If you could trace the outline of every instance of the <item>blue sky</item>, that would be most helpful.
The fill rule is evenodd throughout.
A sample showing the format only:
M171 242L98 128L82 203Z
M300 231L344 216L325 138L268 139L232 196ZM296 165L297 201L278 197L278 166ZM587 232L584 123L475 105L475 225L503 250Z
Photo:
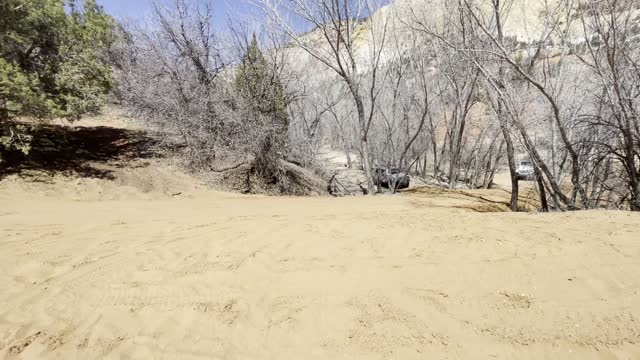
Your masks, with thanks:
M132 19L130 20L144 19L150 11L152 7L151 0L98 0L99 3L104 6L107 12L119 19ZM244 0L212 0L216 18L216 24L222 26L226 23L228 16L239 14L245 15L249 12L253 12L253 6Z
M213 4L214 16L214 25L220 30L226 27L229 18L238 20L239 19L246 21L250 19L262 18L260 10L251 4L249 0L194 0L197 1L209 1ZM137 22L142 21L148 18L152 9L152 0L97 0L106 10L110 14L120 20ZM309 24L300 25L298 31L307 31L313 27ZM172 5L173 0L158 0L162 4ZM377 0L377 2L385 4L391 0Z

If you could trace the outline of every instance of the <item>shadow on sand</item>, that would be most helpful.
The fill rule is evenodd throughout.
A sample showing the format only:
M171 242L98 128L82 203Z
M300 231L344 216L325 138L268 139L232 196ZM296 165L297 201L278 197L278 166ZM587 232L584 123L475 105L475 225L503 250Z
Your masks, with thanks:
M32 147L28 155L18 151L6 151L1 154L3 161L0 165L0 180L7 176L15 174L24 177L32 177L37 180L33 173L52 175L56 173L92 178L113 179L112 171L99 168L99 164L105 164L110 163L117 166L124 161L149 158L158 156L157 152L152 151L157 141L147 136L145 132L100 126L96 127L72 127L50 124L36 126L28 133L33 136Z

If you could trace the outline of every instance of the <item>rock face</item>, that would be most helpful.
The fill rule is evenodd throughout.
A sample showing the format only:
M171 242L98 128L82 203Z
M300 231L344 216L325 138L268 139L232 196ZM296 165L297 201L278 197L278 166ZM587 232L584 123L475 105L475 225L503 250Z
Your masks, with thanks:
M410 48L412 40L411 35L413 21L419 20L433 29L445 29L449 25L445 19L457 10L456 2L449 0L392 0L388 5L380 7L373 15L361 23L357 31L355 46L360 70L364 72L369 71L371 54L374 49L374 43L380 40L385 31L386 44L383 50L380 62L383 67L399 52L406 52ZM561 17L566 11L562 2L555 0L504 0L503 5L505 10L508 14L503 25L505 35L523 44L532 44L539 40L542 35L549 32L545 19L546 15ZM316 61L303 51L299 49L291 49L291 59L295 60L292 64L293 68L303 69L320 77L333 76L326 66ZM319 47L324 47L324 39L319 31L315 30L302 35L301 40ZM578 21L574 21L568 32L575 34L569 37L573 43L579 43L584 41L584 36L575 36L583 31ZM492 17L491 0L478 0L475 4L488 19ZM639 22L638 30L640 36L640 5L630 17ZM550 37L555 40L555 34Z
M397 61L398 55L409 56L415 51L415 32L412 28L412 22L417 19L437 28L443 28L449 25L444 21L446 13L452 11L451 1L441 0L396 0L378 9L372 16L358 24L355 31L354 51L359 74L365 75L371 72L374 54L380 46L381 39L385 37L385 43L381 51L379 63L381 69L387 68ZM302 79L306 89L321 89L340 82L335 72L297 46L293 44L284 50L287 67L294 79ZM509 20L505 26L507 36L515 37L519 42L532 43L541 31L538 15L544 9L538 1L517 0L511 8ZM300 36L298 40L302 43L320 51L329 53L330 49L320 31L314 30ZM300 88L300 81L292 81L288 86ZM431 70L436 71L435 62Z

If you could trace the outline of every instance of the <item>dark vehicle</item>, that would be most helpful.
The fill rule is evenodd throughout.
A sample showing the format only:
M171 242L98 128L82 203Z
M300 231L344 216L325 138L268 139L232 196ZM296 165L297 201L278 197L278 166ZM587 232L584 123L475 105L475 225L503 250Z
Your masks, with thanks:
M375 168L373 179L374 185L379 185L383 188L388 188L390 189L395 186L395 190L408 188L410 183L410 177L406 174L402 172L397 168L379 168Z
M534 179L534 173L535 175L533 162L526 160L520 162L516 170L516 173L519 180L529 181Z

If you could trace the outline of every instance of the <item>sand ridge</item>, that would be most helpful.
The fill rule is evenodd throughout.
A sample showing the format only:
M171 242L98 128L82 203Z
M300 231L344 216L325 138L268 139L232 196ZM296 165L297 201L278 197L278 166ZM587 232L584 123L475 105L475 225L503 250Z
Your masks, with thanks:
M521 359L558 358L589 359L635 359L640 357L640 244L637 239L638 214L599 211L553 214L481 213L462 207L432 206L437 200L413 196L329 198L280 198L204 192L192 197L90 201L74 201L47 197L6 202L0 215L0 356L7 358L114 358L246 359L335 358L360 359L484 358Z

